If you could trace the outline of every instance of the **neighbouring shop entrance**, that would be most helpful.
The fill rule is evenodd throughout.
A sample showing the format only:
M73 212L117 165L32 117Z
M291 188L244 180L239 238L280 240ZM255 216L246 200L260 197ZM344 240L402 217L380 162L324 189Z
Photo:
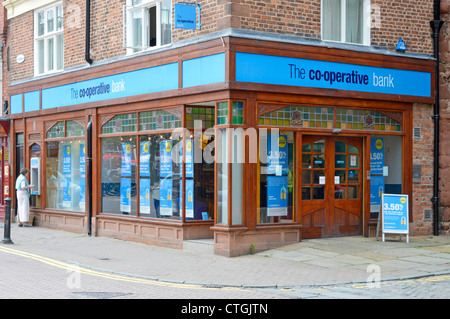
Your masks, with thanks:
M301 196L300 215L303 226L302 231L302 238L315 238L360 235L362 231L362 161L363 157L362 150L362 138L319 136L302 136L302 143L301 158L302 162L301 171L302 176L301 183Z

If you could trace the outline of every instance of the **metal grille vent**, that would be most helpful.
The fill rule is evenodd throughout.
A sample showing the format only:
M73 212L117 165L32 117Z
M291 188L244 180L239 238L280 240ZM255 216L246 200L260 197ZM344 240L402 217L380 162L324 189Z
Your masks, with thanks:
M428 209L426 210L424 210L424 220L432 220L432 210Z

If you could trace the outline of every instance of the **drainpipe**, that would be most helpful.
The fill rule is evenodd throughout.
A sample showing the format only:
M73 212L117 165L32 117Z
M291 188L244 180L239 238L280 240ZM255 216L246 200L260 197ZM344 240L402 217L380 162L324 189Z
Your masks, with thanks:
M91 236L92 208L92 120L90 120L87 127L87 131L86 152L87 150L86 159L86 166L87 188L87 206L88 210L87 223L87 231L89 236Z
M94 63L93 62L93 61L90 57L90 7L91 3L90 0L86 0L85 4L86 8L86 12L85 31L85 60L90 64Z
M439 140L439 127L440 113L439 81L440 77L439 73L439 38L440 30L444 22L440 18L440 0L434 0L434 20L430 21L430 25L433 31L432 36L434 43L434 58L436 59L435 82L435 100L433 120L434 120L434 175L433 196L431 200L433 204L434 215L433 216L433 229L435 237L439 235Z

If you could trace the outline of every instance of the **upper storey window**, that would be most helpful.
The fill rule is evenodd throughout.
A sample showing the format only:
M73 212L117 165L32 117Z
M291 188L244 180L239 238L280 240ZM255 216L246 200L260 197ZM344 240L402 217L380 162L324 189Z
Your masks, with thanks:
M63 10L63 6L62 2L58 2L49 6L36 10L34 14L34 45L35 75L39 75L49 73L63 69L63 52L64 44L63 39L64 35Z
M322 39L325 40L370 45L370 0L322 0Z
M126 36L124 43L128 49L128 53L132 53L154 47L159 47L172 43L172 0L127 0L126 11L124 25L125 28L124 33Z

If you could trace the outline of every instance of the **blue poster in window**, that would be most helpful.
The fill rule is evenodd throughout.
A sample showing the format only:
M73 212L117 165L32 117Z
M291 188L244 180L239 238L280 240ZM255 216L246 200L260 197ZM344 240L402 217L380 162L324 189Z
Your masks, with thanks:
M267 216L287 216L288 210L287 208L288 204L287 198L288 194L288 181L287 176L267 176Z
M70 145L67 145L63 146L63 175L71 175L71 147Z
M160 146L160 175L161 177L165 177L172 176L172 143L169 139L165 141L161 141Z
M378 212L380 211L381 197L384 192L385 185L384 182L384 176L371 176L370 187L370 201L371 211L375 211Z
M80 144L80 158L79 156L80 164L80 175L81 177L85 177L86 166L85 165L86 161L85 144Z
M132 157L131 150L131 143L122 143L121 160L121 176L130 177L131 177L131 155Z
M140 195L139 199L140 207L140 213L143 214L150 214L150 179L142 179L141 177L140 182Z
M71 206L71 177L63 177L63 207L66 208L70 208Z
M170 179L161 179L160 182L160 215L171 216L173 215L172 200L173 199L172 192L172 180Z
M186 184L185 200L186 218L194 218L194 181L192 180L186 180L185 184Z
M184 177L188 177L193 178L194 174L193 165L193 143L192 139L188 139L187 141L186 139L186 155L185 162L186 172L186 176ZM180 176L182 176L183 170L183 165L180 165ZM182 152L183 148L180 148L180 157L182 160Z
M79 158L80 166L80 182L79 180L80 191L79 195L80 197L79 208L83 210L85 209L85 204L86 200L85 195L85 176L86 172L85 159L85 144L80 144L80 154Z
M409 230L408 202L408 195L388 194L382 194L382 225L383 233L408 234Z
M268 165L267 174L275 174L278 176L283 175L287 175L288 162L288 148L287 135L279 135L274 144L272 144L272 135L268 135L267 140L267 145Z
M131 179L126 178L122 178L121 180L120 187L120 211L123 212L130 213L131 211Z
M85 210L86 197L85 196L85 186L86 180L85 182L85 177L80 177L80 197L79 207L81 210Z
M371 175L376 174L383 174L384 160L384 142L383 138L377 138L371 138L371 146L370 161L370 165Z
M140 142L140 176L145 176L150 177L150 141Z

